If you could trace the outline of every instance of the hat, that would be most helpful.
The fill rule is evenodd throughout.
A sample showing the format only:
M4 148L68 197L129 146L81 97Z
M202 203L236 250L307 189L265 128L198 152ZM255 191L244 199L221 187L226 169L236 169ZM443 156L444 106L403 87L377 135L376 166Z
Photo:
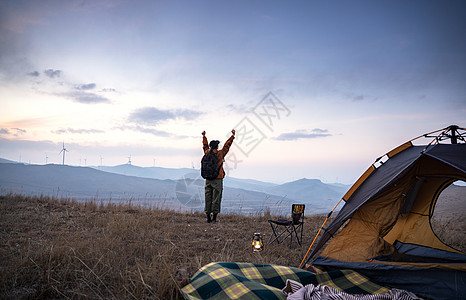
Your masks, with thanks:
M220 142L221 141L216 140L212 140L211 142L210 140L209 147L212 149L217 149Z

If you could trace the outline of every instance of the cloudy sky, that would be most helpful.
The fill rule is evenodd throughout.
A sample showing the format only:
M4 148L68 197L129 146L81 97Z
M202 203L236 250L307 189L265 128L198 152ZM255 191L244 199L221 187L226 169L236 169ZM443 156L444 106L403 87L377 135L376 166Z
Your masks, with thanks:
M0 158L38 164L63 162L60 152L64 143L67 150L65 163L71 165L115 165L127 163L130 156L134 166L199 167L201 156L201 132L205 130L209 139L226 140L234 127L237 131L237 137L225 164L230 176L256 179L281 183L305 177L350 184L378 157L415 136L454 124L466 127L466 5L463 1L154 1L51 1L5 0L0 3Z

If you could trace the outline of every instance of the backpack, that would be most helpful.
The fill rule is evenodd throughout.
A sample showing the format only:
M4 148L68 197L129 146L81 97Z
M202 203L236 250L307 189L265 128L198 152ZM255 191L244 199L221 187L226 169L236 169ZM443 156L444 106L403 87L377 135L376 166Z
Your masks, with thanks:
M211 150L204 154L204 155L201 161L201 176L205 179L212 180L217 178L219 174L221 166L221 163L219 167L218 164L218 160L217 153L215 153Z

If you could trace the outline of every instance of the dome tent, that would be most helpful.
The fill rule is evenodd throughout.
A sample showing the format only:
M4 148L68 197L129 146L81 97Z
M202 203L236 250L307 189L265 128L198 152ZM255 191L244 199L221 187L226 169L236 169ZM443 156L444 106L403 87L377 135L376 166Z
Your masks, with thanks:
M438 197L442 191L456 180L466 181L466 129L453 125L444 129L421 136L405 143L375 161L343 197L345 204L333 221L327 228L309 257L302 260L308 262L323 248L319 256L313 259L311 264L325 270L346 269L353 269L365 275L378 284L412 291L420 296L437 299L449 299L462 298L466 293L466 254L443 243L433 232L430 222ZM413 141L422 137L433 138L432 142L423 146L414 146Z

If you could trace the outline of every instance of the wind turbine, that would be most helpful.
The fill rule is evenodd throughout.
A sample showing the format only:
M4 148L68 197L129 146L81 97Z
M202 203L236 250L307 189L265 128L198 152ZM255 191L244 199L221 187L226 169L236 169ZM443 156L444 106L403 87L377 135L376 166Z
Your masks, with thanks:
M63 164L64 166L65 158L65 152L70 152L65 148L64 143L63 141L63 147L59 154L61 154L63 151Z

